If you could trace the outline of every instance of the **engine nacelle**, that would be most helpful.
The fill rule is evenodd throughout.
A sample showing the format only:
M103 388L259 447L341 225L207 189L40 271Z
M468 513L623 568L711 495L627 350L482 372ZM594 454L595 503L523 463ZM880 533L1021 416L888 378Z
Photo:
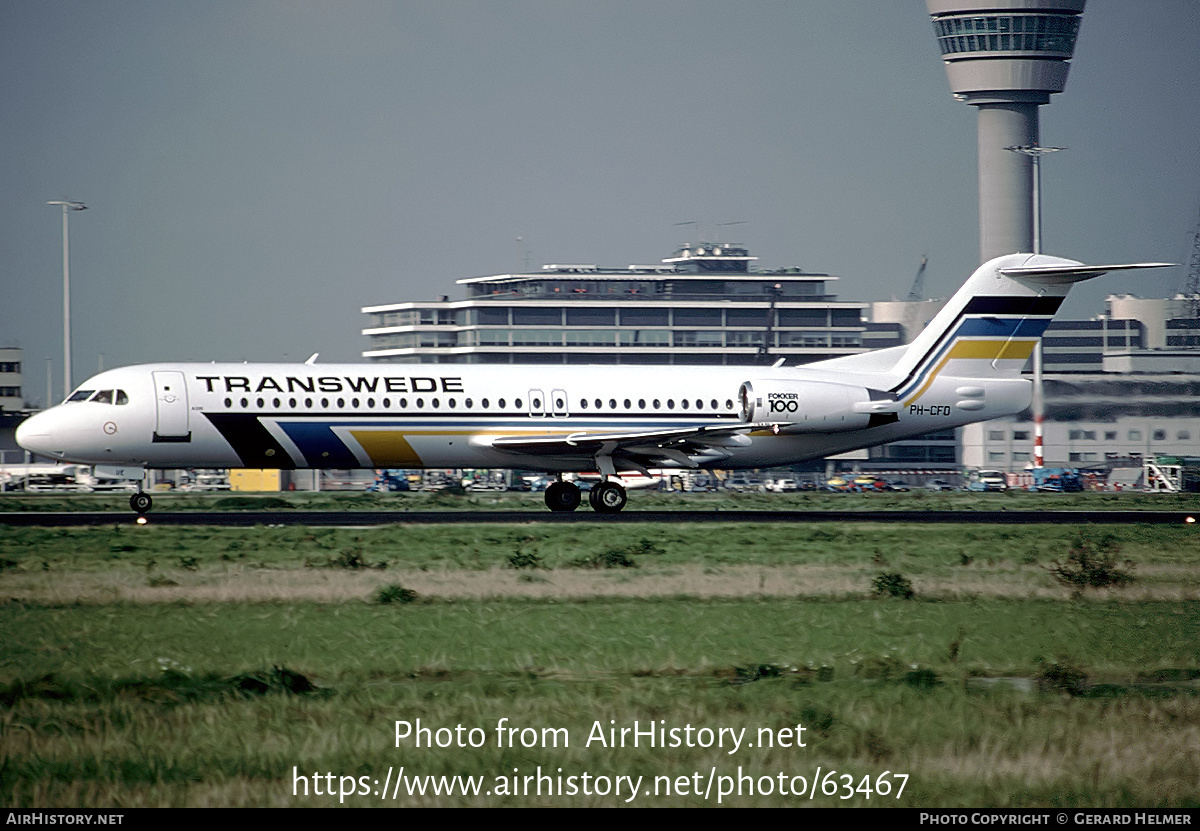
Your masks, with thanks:
M769 422L781 425L781 432L838 432L865 428L870 424L873 414L888 411L895 412L895 403L874 398L868 388L816 381L795 381L768 379L742 383L739 391L740 415L743 422Z

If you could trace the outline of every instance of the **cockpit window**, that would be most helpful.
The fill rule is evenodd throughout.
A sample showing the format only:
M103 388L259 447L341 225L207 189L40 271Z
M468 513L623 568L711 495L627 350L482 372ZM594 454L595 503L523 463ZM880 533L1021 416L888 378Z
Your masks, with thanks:
M88 401L94 403L124 405L130 403L125 390L103 390L99 391L79 389L68 398L67 402Z

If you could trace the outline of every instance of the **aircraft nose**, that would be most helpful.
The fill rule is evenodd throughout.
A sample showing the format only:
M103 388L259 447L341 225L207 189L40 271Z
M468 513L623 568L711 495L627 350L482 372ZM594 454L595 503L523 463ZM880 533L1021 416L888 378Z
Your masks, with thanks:
M54 432L53 427L56 420L51 411L45 411L33 415L18 425L15 435L17 444L24 449L31 452L47 456L62 456L62 449L53 449Z

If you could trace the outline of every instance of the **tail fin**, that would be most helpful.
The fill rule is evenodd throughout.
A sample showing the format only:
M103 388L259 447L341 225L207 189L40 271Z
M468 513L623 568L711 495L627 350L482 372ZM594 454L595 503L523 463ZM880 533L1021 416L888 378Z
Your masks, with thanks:
M1165 263L1088 266L1075 261L1043 255L1015 254L999 257L980 266L907 349L892 369L896 381L890 390L906 403L920 396L939 374L968 378L1016 376L1021 373L1043 333L1064 300L1072 284L1116 270L1164 267Z

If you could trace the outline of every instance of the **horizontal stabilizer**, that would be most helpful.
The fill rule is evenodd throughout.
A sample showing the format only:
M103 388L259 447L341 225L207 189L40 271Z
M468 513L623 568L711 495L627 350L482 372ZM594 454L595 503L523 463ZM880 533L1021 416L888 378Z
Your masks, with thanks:
M1006 276L1045 284L1056 285L1075 283L1090 279L1111 271L1169 267L1176 264L1174 263L1139 263L1089 266L1080 264L1072 265L1048 265L999 268L1000 273Z

